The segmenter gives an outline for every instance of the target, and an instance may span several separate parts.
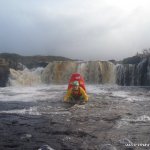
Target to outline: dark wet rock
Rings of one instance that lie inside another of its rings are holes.
[[[121,118],[122,117],[118,114],[112,114],[111,116],[103,117],[102,120],[107,121],[109,122],[110,120],[110,122],[115,121]]]
[[[30,134],[25,134],[21,136],[21,139],[28,139],[32,138],[32,135]]]
[[[123,144],[124,145],[129,144],[133,144],[128,138],[124,138],[120,140],[119,139],[119,144]]]
[[[129,148],[125,148],[125,150],[135,150],[135,148],[131,147],[127,147]]]
[[[109,144],[104,144],[101,148],[100,150],[117,150],[113,145]]]
[[[4,65],[0,64],[0,87],[5,87],[8,81],[9,73],[9,69],[7,65],[3,64]]]
[[[52,148],[48,145],[44,145],[42,146],[37,150],[55,150]]]
[[[123,59],[122,63],[125,64],[136,64],[141,63],[139,62],[143,59],[139,56],[135,56],[131,57]]]

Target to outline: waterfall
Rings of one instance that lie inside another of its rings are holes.
[[[76,72],[77,68],[77,64],[75,62],[69,61],[57,61],[53,62],[50,62],[44,70],[42,74],[42,81],[45,83],[67,83],[71,74],[75,72]]]
[[[134,74],[134,67],[136,66],[129,64],[124,64],[126,65],[121,64],[117,64],[116,67],[116,83],[120,85],[126,85],[126,86],[130,85],[134,85],[134,78],[135,74],[134,76],[135,72]]]
[[[45,83],[67,83],[71,75],[71,74],[76,72],[81,74],[84,78],[86,83],[115,83],[115,64],[114,66],[111,62],[103,61],[92,61],[84,62],[66,61],[59,61],[57,62],[53,62],[49,63],[47,67],[44,70],[42,74],[42,81]]]
[[[125,85],[125,86],[129,85],[146,86],[150,85],[150,59],[144,58],[146,59],[144,59],[138,64],[120,64],[116,65],[116,83],[120,85]]]
[[[70,77],[72,73],[80,73],[83,77],[86,83],[95,84],[115,84],[127,86],[141,86],[150,85],[150,59],[149,59],[144,58],[139,64],[119,64],[115,65],[112,63],[108,61],[79,61],[57,61],[51,62],[44,68],[38,68],[30,70],[26,68],[22,71],[18,70],[10,69],[10,76],[9,81],[10,85],[35,85],[43,83],[48,84],[52,84],[50,83],[57,84],[67,84]]]
[[[37,85],[42,83],[41,76],[43,69],[44,68],[38,68],[30,70],[26,68],[22,71],[18,70],[10,69],[10,74],[9,81],[8,83],[13,86],[23,85],[24,86],[28,86]]]
[[[114,85],[115,81],[115,77],[116,79],[115,74],[115,65],[113,63],[105,61],[100,61],[99,63],[101,75],[101,80],[102,78],[101,82],[104,83],[111,83],[112,84],[113,83]]]

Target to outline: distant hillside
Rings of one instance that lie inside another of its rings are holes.
[[[126,58],[121,61],[121,63],[126,64],[137,64],[141,62],[144,58],[146,59],[150,59],[150,48],[148,49],[144,49],[139,53],[138,53],[134,56]]]
[[[122,63],[125,64],[138,64],[142,59],[142,57],[138,56],[132,56],[134,57],[130,57],[123,59]]]
[[[49,63],[47,62],[58,61],[66,61],[71,60],[71,59],[59,56],[42,56],[38,55],[34,56],[24,56],[13,53],[0,53],[0,59],[4,59],[6,63],[7,63],[10,68],[19,69],[20,69],[21,66],[18,66],[19,62],[20,63],[24,65],[28,68],[41,67],[39,66],[44,67]]]

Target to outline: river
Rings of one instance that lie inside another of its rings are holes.
[[[63,102],[63,97],[65,94],[67,88],[66,84],[57,85],[51,84],[48,85],[40,84],[35,86],[9,86],[4,88],[0,88],[0,150],[38,150],[46,148],[57,150],[65,149],[69,150],[100,150],[117,150],[132,149],[139,150],[150,149],[149,145],[143,146],[137,144],[150,144],[150,110],[149,112],[150,104],[150,87],[121,86],[108,84],[89,84],[86,86],[90,101],[83,105],[77,104],[74,105]]]

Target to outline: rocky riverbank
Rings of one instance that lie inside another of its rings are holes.
[[[9,70],[8,66],[4,64],[0,64],[0,87],[5,87],[7,83],[9,75]]]

